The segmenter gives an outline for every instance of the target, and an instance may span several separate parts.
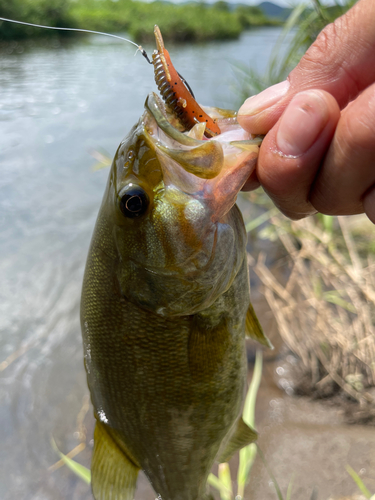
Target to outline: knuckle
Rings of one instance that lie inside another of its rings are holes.
[[[337,99],[341,107],[345,105],[354,97],[358,95],[361,86],[357,80],[357,76],[353,70],[351,65],[352,51],[347,42],[348,36],[350,29],[350,20],[346,16],[342,16],[324,28],[302,58],[299,65],[304,75],[309,74],[309,81],[308,86],[312,88],[314,85],[318,88],[330,88],[331,85],[340,80],[340,89],[336,89],[337,93]]]
[[[375,94],[372,99],[366,102],[366,106],[362,106],[358,109],[354,102],[348,109],[347,112],[342,114],[342,123],[340,127],[340,145],[346,156],[351,156],[354,154],[368,151],[375,153]]]
[[[310,194],[310,199],[315,208],[321,212],[330,215],[347,215],[363,212],[363,196],[375,180],[375,84],[374,87],[365,92],[354,101],[343,111],[331,145],[321,167],[319,175]]]
[[[319,34],[314,42],[307,51],[305,56],[307,59],[323,66],[329,67],[337,64],[337,61],[333,55],[335,52],[335,48],[342,43],[339,25],[339,20],[336,21],[326,26]]]

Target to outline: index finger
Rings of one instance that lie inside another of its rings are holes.
[[[308,89],[321,89],[331,94],[342,109],[362,91],[375,81],[375,2],[371,0],[361,0],[344,15],[331,24],[327,25],[304,55],[295,69],[291,72],[286,81],[269,88],[256,96],[245,101],[238,113],[238,121],[243,128],[252,134],[265,134],[273,127],[294,95],[299,92]]]

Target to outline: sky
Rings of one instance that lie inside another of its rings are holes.
[[[266,0],[283,7],[290,7],[292,8],[299,4],[305,3],[309,3],[309,0]],[[257,5],[263,1],[266,1],[264,0],[225,0],[229,3],[240,3],[238,2],[244,3],[250,5]],[[329,5],[335,2],[332,1],[334,0],[321,0],[321,3],[325,5]],[[311,0],[310,1],[312,4]]]
[[[224,0],[230,3],[241,3],[249,5],[257,5],[265,1],[269,1],[282,7],[290,7],[292,8],[299,4],[304,3],[309,3],[309,0]],[[321,4],[328,5],[335,3],[334,0],[321,0]],[[187,0],[170,0],[176,3],[182,3]],[[212,3],[217,0],[206,0],[207,3]],[[310,0],[311,4],[313,2]]]

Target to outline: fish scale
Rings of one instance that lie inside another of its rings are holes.
[[[175,466],[179,456],[183,458],[184,442],[186,438],[181,438],[181,427],[176,436],[168,427],[168,410],[178,408],[178,412],[189,413],[190,406],[195,406],[195,422],[203,423],[202,415],[207,412],[207,406],[211,399],[213,406],[220,406],[217,393],[209,395],[196,371],[191,373],[189,367],[189,338],[191,341],[191,317],[173,322],[138,309],[131,304],[126,304],[119,315],[126,316],[130,329],[121,323],[121,330],[110,323],[104,331],[100,319],[97,326],[93,321],[90,331],[91,344],[95,343],[94,338],[101,338],[92,354],[92,358],[98,358],[94,369],[90,368],[90,373],[97,371],[103,374],[98,381],[96,377],[91,381],[89,375],[89,384],[95,386],[95,394],[101,393],[102,398],[93,398],[94,407],[103,408],[108,424],[122,435],[133,434],[135,444],[129,445],[129,438],[125,439],[132,455],[140,463],[139,457],[144,454],[153,455],[151,449],[155,447],[154,457],[160,442],[169,446],[175,441],[177,450],[168,450],[171,460],[163,459],[164,466],[171,472]],[[187,474],[187,468],[193,473],[200,469],[204,461],[195,445],[179,466],[179,470]],[[149,397],[150,401],[145,419],[139,417],[138,408],[143,409],[141,398],[147,401]],[[103,277],[95,269],[95,276],[101,281],[101,295],[106,296]],[[150,466],[144,470],[154,483],[155,472]],[[197,401],[203,392],[204,408],[197,411]],[[145,368],[139,379],[137,376],[137,365],[140,361]],[[209,421],[210,432],[214,432],[216,416]],[[118,350],[117,332],[124,343],[122,350]],[[118,402],[114,407],[115,412],[106,410],[114,400]],[[242,371],[233,366],[234,372],[232,376],[239,377]],[[192,453],[199,464],[192,468]],[[136,405],[134,409],[128,402],[134,398]],[[203,436],[198,440],[199,448],[204,444]],[[220,397],[231,398],[227,390]],[[194,391],[194,382],[199,385],[199,391]],[[212,462],[217,449],[210,453]],[[201,350],[201,356],[207,355],[207,351]],[[116,310],[112,296],[112,310]],[[197,361],[201,373],[205,371]],[[124,300],[118,298],[118,304]],[[105,377],[105,383],[100,382]]]
[[[184,135],[169,123],[159,101],[151,94],[145,102],[146,111],[121,144],[114,158],[91,243],[84,277],[81,305],[81,320],[87,378],[96,419],[92,465],[92,487],[95,500],[133,500],[138,472],[143,469],[158,497],[163,500],[208,500],[206,481],[214,462],[228,460],[233,453],[256,439],[256,433],[245,424],[240,415],[246,374],[245,333],[268,345],[250,303],[245,230],[241,214],[235,203],[237,193],[254,167],[260,143],[242,140],[240,147],[213,139],[202,141]],[[230,137],[233,137],[233,121],[230,122]],[[234,114],[225,110],[225,119]],[[244,137],[238,126],[238,137]],[[225,135],[226,120],[222,128]]]

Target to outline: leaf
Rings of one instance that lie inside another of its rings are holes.
[[[106,168],[110,167],[112,163],[112,160],[109,156],[107,152],[103,151],[103,152],[96,150],[92,150],[91,149],[90,154],[93,158],[97,160],[97,162],[92,168],[93,171],[97,171]]]
[[[215,488],[221,493],[228,495],[232,494],[231,490],[227,489],[226,485],[217,477],[214,474],[210,473],[207,480],[210,485]]]
[[[277,208],[272,208],[254,219],[248,222],[245,227],[247,233],[257,228],[262,224],[266,222],[278,212]]]
[[[366,498],[371,500],[374,496],[375,495],[372,496],[370,492],[364,484],[362,480],[358,474],[348,465],[347,464],[346,469],[347,471],[355,482],[360,490]]]
[[[82,465],[76,462],[65,455],[59,450],[53,438],[51,439],[52,446],[57,453],[67,466],[69,468],[79,477],[88,484],[92,483],[91,482],[91,471]]]
[[[323,293],[322,298],[326,301],[339,306],[346,310],[350,312],[355,313],[357,312],[355,306],[354,308],[353,304],[347,301],[340,297],[339,291],[332,290]]]
[[[257,448],[255,443],[253,443],[240,450],[240,460],[237,477],[238,489],[238,495],[243,499],[244,491],[245,487],[249,479],[249,475],[253,464],[256,458]]]
[[[253,375],[246,398],[243,413],[243,421],[253,429],[255,426],[255,405],[261,379],[262,371],[262,351],[257,349]],[[257,450],[256,445],[253,443],[241,450],[240,453],[239,465],[237,477],[238,489],[238,496],[243,497],[244,493],[244,489],[248,481],[250,471],[255,459]]]
[[[289,482],[287,490],[286,499],[287,500],[291,500],[292,486],[293,486],[294,478],[294,474],[293,474]]]
[[[220,482],[226,487],[220,492],[221,496],[221,500],[230,500],[233,498],[233,494],[231,476],[229,465],[228,463],[220,463],[218,467],[218,475]]]
[[[255,361],[253,375],[246,398],[243,413],[243,419],[250,427],[254,428],[255,424],[255,408],[257,395],[259,388],[261,379],[262,371],[262,351],[257,349],[256,355],[256,359]]]
[[[257,446],[257,450],[262,461],[272,481],[276,491],[277,496],[279,500],[284,500],[282,495],[281,490],[277,481],[271,470],[268,465],[268,464],[263,453],[259,447],[259,445],[255,445]]]
[[[322,214],[322,221],[324,229],[330,234],[334,233],[333,232],[333,224],[334,218],[331,216],[327,216],[329,215]]]

